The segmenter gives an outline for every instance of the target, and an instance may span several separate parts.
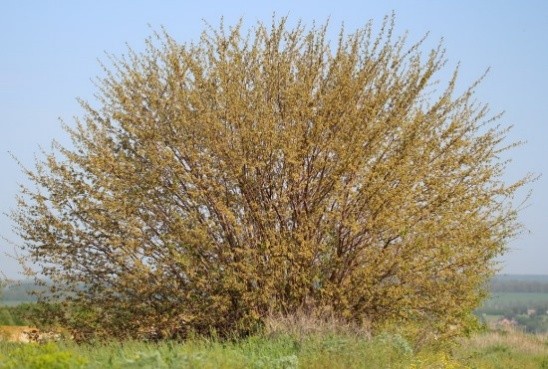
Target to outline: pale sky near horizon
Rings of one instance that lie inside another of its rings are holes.
[[[115,1],[19,1],[2,0],[0,4],[0,123],[0,213],[8,213],[14,206],[19,183],[24,183],[25,179],[9,152],[13,153],[24,165],[32,166],[34,155],[40,156],[39,146],[49,149],[52,139],[68,142],[57,118],[69,124],[82,112],[75,98],[92,99],[96,89],[91,80],[103,74],[97,59],[108,62],[105,51],[119,56],[126,51],[126,43],[137,50],[142,49],[146,37],[162,26],[180,43],[197,40],[205,22],[216,26],[223,15],[225,25],[232,25],[242,17],[245,25],[254,25],[258,19],[270,24],[273,14],[289,17],[290,23],[301,19],[304,25],[311,25],[314,20],[321,23],[330,18],[330,36],[334,40],[343,21],[348,32],[364,25],[371,18],[377,28],[385,15],[395,11],[397,35],[408,29],[410,41],[417,41],[429,30],[428,45],[433,46],[443,37],[447,50],[448,66],[443,80],[460,61],[461,72],[458,86],[465,88],[490,66],[490,72],[478,90],[477,100],[488,103],[493,113],[506,111],[500,123],[514,126],[506,142],[524,140],[528,143],[510,152],[512,161],[504,178],[510,182],[529,172],[545,175],[531,185],[533,192],[528,207],[521,212],[520,219],[528,230],[510,244],[511,251],[501,258],[502,273],[521,274],[548,274],[548,193],[546,184],[548,172],[548,146],[545,142],[548,135],[548,1],[426,1],[258,1],[200,1],[196,2],[123,0]],[[4,252],[13,253],[13,247],[0,237],[0,270],[13,278],[18,277],[19,268]],[[15,241],[9,217],[0,216],[0,235]]]

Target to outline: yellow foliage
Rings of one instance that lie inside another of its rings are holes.
[[[94,309],[93,316],[108,334],[134,336],[151,330],[163,337],[215,330],[223,334],[248,333],[269,313],[289,314],[308,309],[331,314],[350,321],[368,321],[374,326],[395,320],[424,322],[440,333],[464,330],[468,312],[481,301],[483,281],[493,273],[494,259],[504,251],[506,242],[520,230],[511,196],[532,178],[528,177],[508,186],[501,181],[505,165],[499,158],[506,130],[494,125],[486,106],[474,102],[475,83],[462,94],[455,94],[457,71],[441,91],[432,86],[445,62],[443,45],[422,54],[423,41],[408,45],[405,38],[393,36],[393,17],[387,17],[378,35],[373,35],[371,23],[347,36],[342,30],[335,45],[327,41],[327,26],[287,28],[287,19],[274,20],[271,27],[260,22],[246,35],[241,26],[211,28],[194,44],[180,44],[164,33],[147,40],[147,51],[113,59],[114,67],[100,83],[99,108],[82,101],[86,114],[68,129],[74,148],[59,147],[27,173],[39,190],[25,189],[13,218],[31,256],[65,296]]]

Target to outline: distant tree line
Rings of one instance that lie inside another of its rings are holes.
[[[519,315],[515,317],[516,322],[527,332],[530,333],[542,334],[548,332],[548,315]]]
[[[6,283],[0,287],[0,303],[4,302],[8,303],[17,302],[33,302],[37,299],[34,293],[41,289],[32,281],[16,281],[18,282]]]

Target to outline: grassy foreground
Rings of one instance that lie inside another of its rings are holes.
[[[19,344],[0,342],[0,369],[28,368],[34,369],[95,368],[275,368],[283,369],[300,368],[433,368],[520,368],[529,369],[548,368],[548,337],[527,335],[520,333],[484,333],[451,345],[435,348],[430,347],[415,353],[408,341],[398,335],[381,335],[372,339],[348,335],[328,335],[299,338],[288,335],[273,337],[257,336],[235,342],[220,342],[213,340],[196,339],[181,343],[166,342],[158,344],[138,342],[112,343],[79,346],[73,343]]]

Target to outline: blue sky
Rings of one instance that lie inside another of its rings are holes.
[[[546,183],[548,171],[548,146],[545,142],[548,135],[548,1],[403,1],[230,1],[78,1],[19,1],[3,0],[0,9],[0,168],[0,212],[9,212],[14,206],[19,183],[24,183],[25,179],[8,152],[12,152],[23,164],[31,166],[40,146],[48,149],[52,139],[68,142],[59,122],[59,118],[70,124],[73,116],[82,114],[75,97],[92,100],[95,90],[92,79],[102,73],[98,60],[106,61],[105,52],[120,55],[126,51],[126,43],[139,51],[152,30],[164,26],[178,42],[197,40],[205,21],[217,26],[221,15],[229,26],[243,16],[244,24],[253,25],[258,19],[269,23],[274,12],[279,16],[288,15],[292,23],[299,19],[309,26],[313,20],[324,22],[329,16],[331,24],[331,34],[334,38],[342,21],[348,31],[362,26],[371,18],[378,26],[385,15],[395,10],[397,34],[409,29],[411,41],[417,40],[430,31],[429,45],[435,45],[443,36],[449,60],[447,74],[460,61],[461,67],[459,87],[464,88],[491,66],[491,72],[478,90],[477,100],[489,103],[493,112],[506,111],[501,123],[514,126],[507,141],[526,140],[527,144],[513,151],[505,179],[511,182],[527,172],[546,175],[532,185],[533,196],[519,217],[529,231],[510,244],[511,251],[501,259],[504,273],[535,274],[548,274],[548,195]],[[3,252],[13,253],[13,247],[0,238],[0,270],[12,277],[17,277],[18,266]],[[9,218],[0,217],[0,235],[15,241]]]

